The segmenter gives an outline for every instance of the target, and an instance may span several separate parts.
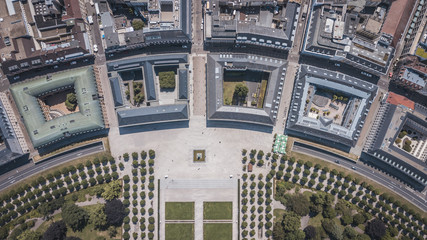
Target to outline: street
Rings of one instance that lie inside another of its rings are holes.
[[[40,172],[42,172],[48,169],[70,161],[89,155],[101,152],[105,150],[101,141],[100,143],[90,147],[68,153],[64,154],[63,155],[46,160],[37,164],[32,163],[32,162],[21,167],[13,170],[7,173],[0,176],[0,191],[1,191],[20,181],[25,179]]]
[[[398,194],[407,200],[423,210],[427,212],[427,203],[424,195],[424,200],[421,193],[416,192],[412,189],[408,188],[400,182],[394,179],[384,175],[376,170],[360,162],[356,164],[352,162],[344,160],[343,159],[332,154],[328,154],[324,152],[317,151],[311,148],[306,147],[301,145],[295,145],[294,143],[292,150],[293,151],[301,153],[322,159],[322,160],[336,164],[336,160],[337,161],[341,162],[337,165],[347,168],[376,182],[388,188],[392,191]],[[351,168],[353,167],[357,168],[354,170]]]

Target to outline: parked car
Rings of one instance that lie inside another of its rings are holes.
[[[95,53],[98,52],[98,48],[97,44],[94,44],[93,49],[93,50]]]
[[[372,77],[372,75],[363,71],[362,70],[361,74],[369,77]]]

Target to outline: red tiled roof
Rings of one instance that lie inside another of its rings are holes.
[[[389,92],[388,95],[388,97],[386,101],[391,104],[396,105],[402,105],[407,107],[413,110],[414,110],[414,106],[415,106],[414,102],[405,97],[392,92]]]
[[[82,17],[82,16],[78,0],[64,0],[64,6],[66,10],[67,14],[63,16],[62,15],[62,20],[64,21],[68,19],[81,19]]]
[[[384,23],[381,32],[386,33],[393,36],[393,40],[392,45],[395,46],[400,37],[403,32],[411,14],[412,6],[414,6],[415,2],[414,0],[395,0],[392,4],[388,12]]]

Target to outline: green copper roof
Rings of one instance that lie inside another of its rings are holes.
[[[93,66],[69,71],[53,74],[49,78],[45,76],[29,82],[20,83],[12,86],[11,91],[19,111],[22,116],[29,135],[35,148],[39,148],[71,136],[97,130],[104,128],[104,124],[102,112],[98,98]],[[74,91],[78,101],[79,112],[76,112],[47,121],[45,119],[41,107],[37,101],[37,97],[64,89],[70,88],[70,86],[74,86]]]

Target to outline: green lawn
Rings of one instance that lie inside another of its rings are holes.
[[[232,223],[204,223],[203,229],[204,233],[203,232],[204,238],[202,239],[207,240],[231,240],[232,238]]]
[[[193,240],[194,238],[194,224],[192,223],[166,223],[165,228],[165,239],[168,240]]]
[[[232,202],[204,202],[204,207],[203,216],[205,220],[231,220],[232,218]]]
[[[165,205],[165,219],[168,220],[194,220],[194,202],[166,202]]]
[[[263,105],[266,91],[267,85],[267,80],[262,80],[261,83],[261,87],[258,99],[257,107],[259,108],[263,108]]]

